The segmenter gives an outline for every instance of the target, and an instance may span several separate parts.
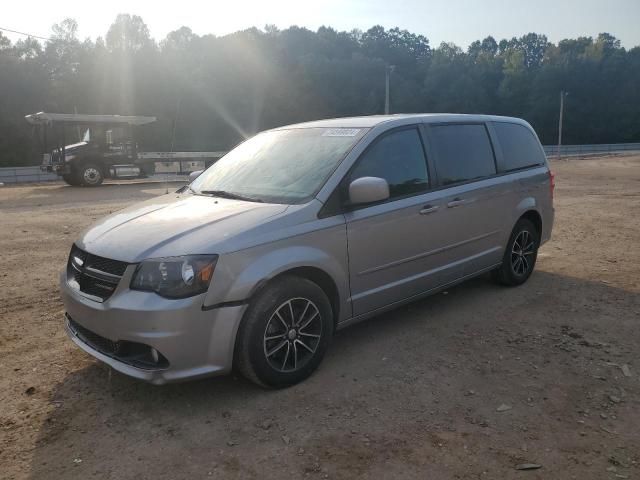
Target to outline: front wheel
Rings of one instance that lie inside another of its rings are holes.
[[[88,163],[87,164],[81,165],[78,169],[78,175],[79,183],[84,186],[97,186],[103,183],[104,178],[101,169],[96,164]]]
[[[328,347],[333,334],[333,315],[331,305],[324,291],[316,284],[306,279],[293,276],[287,276],[276,280],[264,288],[250,304],[238,332],[235,360],[237,368],[243,376],[259,385],[276,388],[281,388],[295,384],[309,377],[320,363]]]
[[[504,254],[502,264],[498,269],[494,271],[494,277],[499,283],[509,286],[515,286],[520,285],[527,281],[533,271],[536,262],[540,235],[535,226],[531,221],[525,218],[521,218],[516,224],[512,232]]]

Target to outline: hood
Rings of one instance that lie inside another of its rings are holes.
[[[78,143],[67,145],[65,147],[65,152],[68,153],[72,151],[80,149],[85,146],[89,143],[84,141]],[[61,152],[62,148],[55,148],[54,147],[53,152]]]
[[[205,196],[168,194],[133,206],[117,212],[101,220],[90,227],[83,233],[77,245],[90,253],[112,259],[133,263],[149,258],[153,258],[191,254],[218,254],[233,250],[233,237],[257,227],[271,217],[282,213],[287,209],[287,205],[259,203]]]

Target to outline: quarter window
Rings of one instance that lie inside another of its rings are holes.
[[[425,156],[417,128],[412,128],[392,132],[385,135],[374,143],[372,147],[367,150],[356,165],[350,176],[351,181],[363,177],[378,177],[383,178],[388,182],[391,198],[404,196],[424,191],[428,188],[428,176]]]
[[[446,185],[463,182],[492,175],[496,173],[493,150],[485,126],[481,124],[452,124],[450,125],[435,125],[430,127],[430,137],[435,157],[435,165],[439,180],[442,185]]]
[[[506,172],[544,164],[544,157],[538,141],[530,130],[520,124],[501,122],[495,122],[493,125],[499,142],[502,149],[504,166],[500,169]]]

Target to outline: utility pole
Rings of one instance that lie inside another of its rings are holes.
[[[395,67],[394,65],[385,65],[385,114],[389,114],[390,110],[389,105],[389,94],[390,78],[390,74],[394,71]]]
[[[558,148],[557,155],[558,161],[561,157],[562,135],[563,122],[564,100],[565,96],[569,94],[563,90],[560,93],[560,106],[559,119],[558,132],[559,130],[558,137]]]

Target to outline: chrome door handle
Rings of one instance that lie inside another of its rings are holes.
[[[425,205],[419,212],[420,215],[424,215],[435,212],[436,211],[439,209],[439,206]]]
[[[457,198],[455,198],[455,199],[447,203],[447,207],[449,208],[453,208],[467,204],[472,202],[472,200],[463,199]]]

